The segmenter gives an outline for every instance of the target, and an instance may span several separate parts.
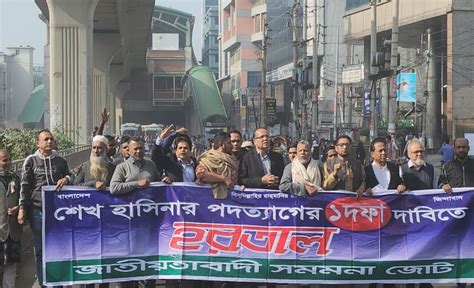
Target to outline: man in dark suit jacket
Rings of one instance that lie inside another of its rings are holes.
[[[187,132],[185,128],[178,129],[176,132],[172,124],[162,130],[156,141],[156,147],[152,152],[152,159],[155,163],[159,171],[164,172],[165,176],[162,180],[165,182],[169,180],[172,182],[193,182],[196,180],[195,175],[195,171],[197,164],[197,160],[191,156],[192,143],[189,137],[185,133]],[[174,151],[169,151],[171,147]]]
[[[253,137],[254,143],[256,149],[248,152],[245,154],[240,162],[239,169],[239,182],[240,184],[250,188],[256,188],[277,189],[284,170],[284,163],[282,155],[276,152],[270,151],[270,137],[267,130],[264,128],[258,128],[254,133]]]
[[[392,163],[387,161],[386,142],[384,138],[376,138],[371,142],[370,149],[371,157],[373,161],[365,167],[366,181],[366,188],[372,192],[379,192],[389,190],[397,190],[397,192],[401,193],[405,191],[406,187],[401,178],[398,165]]]

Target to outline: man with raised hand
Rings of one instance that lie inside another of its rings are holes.
[[[185,128],[174,130],[174,125],[172,124],[162,130],[156,141],[156,146],[152,153],[152,159],[160,171],[163,171],[165,176],[163,179],[170,182],[196,182],[195,170],[198,162],[192,155],[192,143]]]
[[[341,135],[336,140],[335,148],[338,155],[332,159],[328,159],[323,166],[323,189],[328,190],[343,190],[355,192],[360,196],[365,190],[365,171],[360,160],[351,158],[350,155],[352,140],[348,135]]]

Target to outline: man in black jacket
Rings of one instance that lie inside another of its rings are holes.
[[[467,155],[470,149],[468,140],[464,138],[457,138],[454,142],[455,158],[445,163],[442,169],[441,174],[439,181],[439,187],[443,189],[446,193],[452,193],[452,188],[459,187],[474,187],[474,160]]]
[[[376,138],[371,142],[370,149],[372,163],[365,166],[366,180],[366,187],[368,192],[379,192],[396,189],[398,193],[402,193],[407,190],[399,174],[399,166],[387,161],[387,146],[384,138]]]
[[[195,171],[197,164],[197,160],[191,156],[192,146],[191,139],[184,133],[188,132],[185,128],[181,128],[175,131],[173,123],[162,130],[156,141],[156,147],[152,153],[152,159],[155,163],[159,171],[163,171],[165,175],[162,180],[164,182],[193,182],[196,180]],[[172,148],[173,151],[169,150]]]
[[[240,184],[250,188],[258,188],[277,189],[284,170],[284,163],[282,155],[276,152],[270,151],[270,137],[267,130],[264,128],[258,128],[254,133],[253,138],[254,144],[256,149],[248,152],[245,154],[240,162],[239,169],[239,182]]]

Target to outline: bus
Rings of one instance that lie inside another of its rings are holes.
[[[125,123],[121,125],[121,131],[120,131],[122,136],[127,135],[131,137],[135,137],[140,136],[141,132],[141,125],[136,123]]]

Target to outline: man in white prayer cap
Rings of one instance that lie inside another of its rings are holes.
[[[73,184],[75,185],[93,187],[103,191],[110,185],[110,181],[115,169],[115,165],[111,163],[107,160],[107,151],[108,139],[102,135],[97,135],[93,137],[91,148],[90,160],[82,165],[80,167],[74,180]]]

